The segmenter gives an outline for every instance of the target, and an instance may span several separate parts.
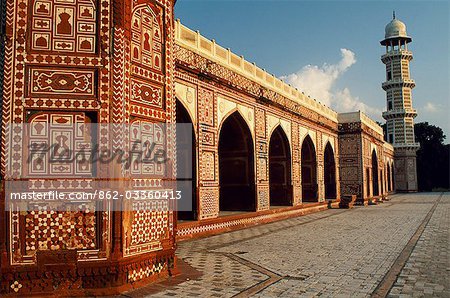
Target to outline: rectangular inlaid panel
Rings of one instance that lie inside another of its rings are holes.
[[[158,150],[166,151],[166,132],[164,124],[160,123],[152,123],[142,120],[136,120],[132,122],[130,130],[130,142],[129,146],[136,153],[132,153],[131,162],[131,174],[135,177],[143,177],[147,178],[156,176],[160,177],[165,174],[166,167],[166,163],[146,162],[145,163],[140,152],[153,159],[152,152],[158,152]]]
[[[80,204],[79,206],[74,205],[70,211],[64,212],[59,212],[50,210],[42,209],[34,211],[28,211],[25,216],[25,250],[27,255],[34,254],[36,250],[49,250],[72,249],[92,249],[96,248],[96,221],[95,210],[88,210],[93,207]]]
[[[36,0],[31,2],[32,9],[29,17],[31,38],[30,39],[30,48],[34,51],[54,51],[70,53],[93,54],[96,52],[97,34],[97,2],[88,0],[54,0],[50,1],[44,0]]]
[[[158,6],[150,5],[146,5],[135,10],[132,16],[131,25],[131,41],[132,53],[131,57],[133,62],[145,67],[148,67],[158,72],[162,72],[163,60],[163,47],[162,43],[163,37],[163,14],[161,8]]]
[[[131,224],[128,228],[127,235],[124,243],[125,247],[125,255],[134,255],[142,253],[154,251],[162,249],[161,241],[168,238],[169,232],[169,208],[168,201],[164,200],[153,200],[151,201],[133,202],[132,206],[133,210],[130,215]]]
[[[266,126],[265,111],[262,109],[257,108],[256,111],[256,117],[255,115],[256,121],[256,132],[258,137],[265,138],[266,134]]]
[[[202,219],[213,218],[217,216],[219,211],[219,191],[218,187],[200,187],[199,191],[200,203],[200,219]]]
[[[261,181],[266,181],[268,180],[267,173],[267,159],[265,158],[258,158],[258,174],[257,172],[258,180]]]
[[[30,67],[28,70],[29,82],[27,94],[31,97],[58,98],[64,97],[69,98],[96,98],[97,89],[96,85],[97,79],[97,71],[93,69],[77,69],[50,67]]]
[[[201,157],[202,163],[200,168],[201,172],[201,179],[204,181],[214,181],[215,179],[215,153],[211,151],[202,151]]]
[[[73,178],[90,177],[92,174],[92,164],[88,162],[90,155],[92,136],[89,130],[85,128],[85,124],[88,120],[84,113],[47,113],[43,112],[31,116],[29,120],[29,134],[24,144],[25,150],[29,150],[30,161],[27,165],[29,178],[42,178],[46,177],[53,178],[69,177]],[[41,149],[46,147],[51,148],[56,145],[62,148],[55,151],[48,151]],[[80,153],[85,159],[74,159]],[[69,162],[65,159],[74,160]],[[68,152],[68,155],[63,152]],[[58,153],[62,154],[61,157]],[[40,146],[45,145],[45,147]]]
[[[202,143],[203,145],[214,146],[215,143],[214,132],[205,130],[202,130]]]
[[[137,79],[131,79],[131,101],[141,104],[159,108],[163,108],[163,92],[162,87],[157,86]]]
[[[210,126],[214,126],[214,92],[207,89],[201,88],[199,88],[198,97],[199,115],[199,119],[200,123],[209,125]]]

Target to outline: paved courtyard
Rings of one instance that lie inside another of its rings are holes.
[[[349,210],[333,209],[309,215],[206,238],[180,243],[177,255],[202,275],[171,286],[158,286],[159,292],[155,293],[155,285],[125,294],[134,297],[191,297],[195,296],[210,297],[259,297],[342,296],[363,297],[372,295],[397,297],[416,296],[450,297],[450,193],[394,195],[390,201],[375,206],[359,207]]]

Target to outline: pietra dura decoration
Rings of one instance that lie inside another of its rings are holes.
[[[46,155],[32,155],[29,164],[24,163],[29,153],[23,137],[38,144],[58,144],[63,148],[89,149],[94,141],[94,134],[85,128],[91,124],[127,124],[131,127],[138,127],[140,135],[134,134],[133,129],[124,130],[116,127],[113,134],[104,129],[98,129],[96,139],[100,148],[116,148],[127,152],[136,139],[154,143],[159,148],[167,148],[169,155],[174,147],[174,138],[163,136],[163,124],[174,122],[173,74],[174,70],[173,55],[174,33],[173,0],[6,0],[6,38],[2,46],[3,75],[1,167],[2,187],[0,241],[0,293],[24,296],[33,294],[56,293],[60,295],[99,294],[114,294],[175,272],[174,253],[175,249],[174,214],[167,201],[150,201],[148,206],[133,205],[129,211],[113,211],[112,203],[107,203],[100,210],[94,202],[73,204],[64,211],[52,210],[40,203],[31,211],[5,210],[5,183],[19,178],[25,181],[30,189],[92,190],[96,184],[95,175],[96,171],[90,163],[65,164],[49,163]],[[147,189],[162,187],[165,182],[163,177],[171,177],[173,164],[154,166],[133,163],[129,168],[121,167],[113,169],[120,178],[119,185],[124,188]],[[11,124],[28,124],[8,129]],[[78,130],[66,129],[74,125]]]
[[[360,112],[339,114],[298,91],[238,55],[174,21],[174,0],[6,0],[6,9],[0,17],[0,27],[5,29],[5,38],[0,41],[0,82],[2,117],[0,165],[2,194],[0,204],[0,293],[21,296],[36,294],[80,295],[115,294],[177,273],[175,258],[176,240],[224,231],[325,209],[328,201],[336,206],[341,197],[357,197],[358,203],[385,196],[395,180],[394,169],[402,166],[393,163],[394,147],[384,142],[382,128]],[[31,202],[32,209],[22,210],[16,201],[7,207],[5,185],[19,181],[31,190],[93,191],[106,180],[113,177],[107,184],[121,190],[173,190],[177,168],[177,162],[170,159],[164,164],[142,164],[134,150],[145,153],[164,148],[169,157],[176,153],[175,130],[168,125],[176,121],[176,106],[186,109],[185,120],[193,125],[194,200],[191,221],[178,222],[173,202],[165,200],[104,202],[82,201],[65,205],[65,209],[52,210],[45,202]],[[130,164],[108,167],[78,160],[73,163],[50,162],[47,154],[34,154],[30,148],[58,143],[57,152],[71,151],[75,154],[96,147],[123,151]],[[248,212],[229,216],[218,216],[227,210]],[[280,193],[286,193],[289,199],[284,201]],[[403,168],[416,166],[408,162]]]
[[[30,76],[28,95],[31,97],[44,97],[44,96],[56,98],[62,95],[74,98],[88,98],[95,99],[97,90],[96,85],[97,72],[96,69],[72,69],[63,68],[50,70],[45,68],[29,67],[29,78]]]
[[[71,53],[84,55],[88,53],[95,54],[97,49],[98,19],[98,2],[89,0],[55,0],[51,1],[43,0],[29,1],[29,7],[30,21],[31,25],[28,29],[30,33],[28,40],[30,42],[29,46],[29,50],[34,51],[54,51]]]

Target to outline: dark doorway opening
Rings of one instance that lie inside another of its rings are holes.
[[[292,204],[291,166],[291,157],[289,140],[280,125],[273,132],[269,144],[269,173],[270,195],[270,206],[291,206]]]
[[[372,183],[373,195],[374,197],[379,196],[379,191],[378,172],[378,163],[377,156],[375,150],[373,150],[372,155]]]
[[[385,179],[383,170],[380,170],[380,171],[379,175],[380,173],[381,186],[380,184],[381,191],[381,195],[383,195],[385,191]]]
[[[191,117],[186,109],[180,101],[176,99],[176,122],[179,123],[191,124],[188,126],[177,127],[177,181],[181,187],[188,183],[192,186],[191,191],[192,202],[180,202],[179,207],[181,211],[177,211],[177,220],[198,220],[198,209],[196,169],[196,144],[194,128]],[[190,128],[191,132],[185,130]],[[189,211],[185,209],[191,209]]]
[[[219,178],[220,194],[219,205],[220,211],[256,211],[255,181],[254,172],[254,150],[252,136],[247,124],[240,114],[236,111],[225,120],[220,131],[218,153],[219,151]]]
[[[301,150],[301,167],[302,189],[302,202],[317,202],[318,200],[317,170],[316,152],[315,151],[314,145],[310,137],[307,135],[303,142]]]
[[[325,195],[325,199],[330,200],[336,200],[336,174],[335,161],[333,149],[329,143],[327,143],[324,154],[324,173]]]

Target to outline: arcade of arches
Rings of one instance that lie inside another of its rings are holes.
[[[178,235],[179,239],[188,238],[197,233],[209,233],[214,229],[220,231],[230,225],[229,221],[236,225],[240,224],[234,216],[244,216],[258,222],[258,216],[274,218],[282,212],[310,206],[326,206],[328,201],[337,202],[355,195],[359,203],[365,204],[370,200],[379,199],[393,191],[393,147],[384,141],[382,128],[362,112],[339,114],[315,103],[281,83],[280,87],[270,81],[274,78],[256,68],[246,74],[245,62],[237,63],[232,56],[225,58],[221,57],[221,48],[214,44],[216,51],[208,51],[207,41],[197,36],[204,45],[194,44],[188,38],[193,31],[178,23],[176,51],[175,91],[177,97],[191,116],[196,130],[197,170],[196,198],[198,209],[194,222],[184,222],[178,225]],[[376,158],[372,163],[372,153],[375,149]],[[287,96],[283,88],[292,94]]]

